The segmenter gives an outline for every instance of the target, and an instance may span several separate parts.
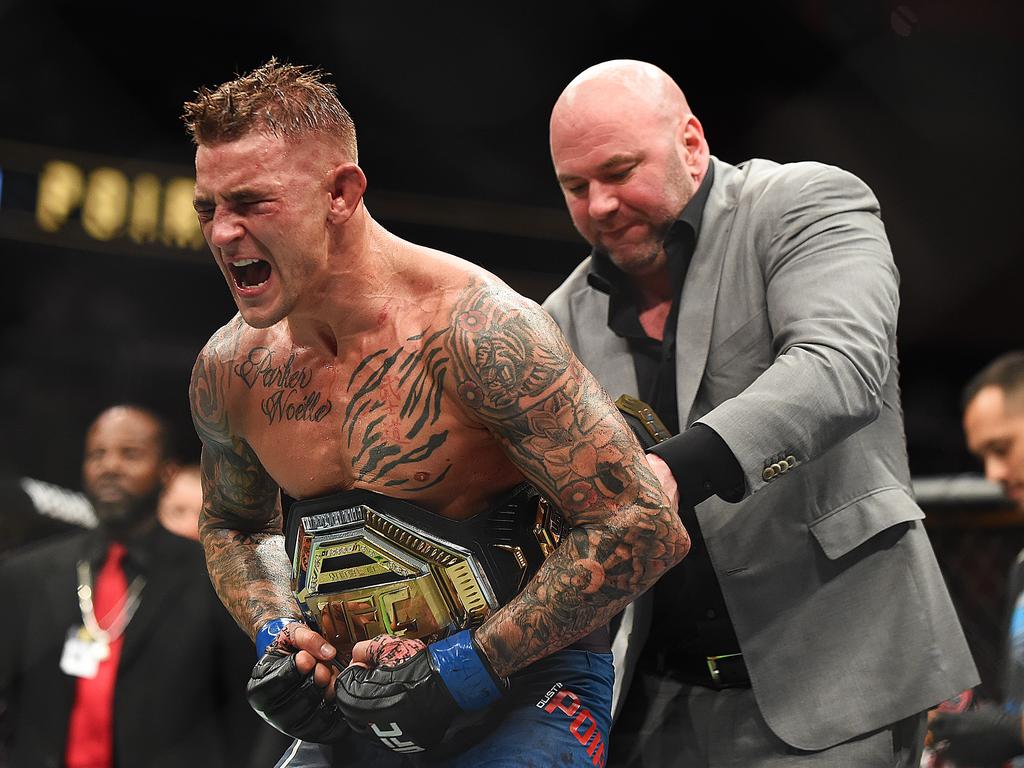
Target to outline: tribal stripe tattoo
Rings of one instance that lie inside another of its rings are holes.
[[[552,320],[539,307],[506,289],[480,284],[467,288],[454,308],[447,344],[457,393],[463,405],[489,427],[515,465],[550,499],[560,507],[574,527],[521,593],[480,627],[476,638],[498,674],[504,676],[567,645],[603,624],[686,554],[690,543],[632,433],[595,379],[576,359]]]
[[[425,333],[408,338],[413,349],[380,349],[365,357],[354,370],[346,387],[351,397],[343,418],[343,431],[356,477],[365,482],[380,483],[406,491],[421,491],[442,482],[451,468],[450,464],[436,477],[429,480],[418,472],[411,477],[394,477],[395,471],[428,459],[448,439],[448,430],[431,429],[440,417],[449,357],[442,344],[447,328],[429,334]],[[394,424],[397,416],[401,432],[388,435],[384,424]]]

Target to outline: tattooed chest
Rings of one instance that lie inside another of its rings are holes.
[[[249,439],[269,474],[289,492],[303,495],[357,485],[388,492],[421,492],[445,482],[466,451],[466,441],[458,436],[463,427],[453,412],[454,405],[446,393],[449,359],[441,341],[447,329],[419,334],[391,347],[382,347],[345,366],[303,365],[294,355],[284,356],[270,350],[254,349],[234,370],[249,391],[247,420],[252,434]]]

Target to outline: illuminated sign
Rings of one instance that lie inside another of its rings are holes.
[[[51,246],[146,257],[182,259],[207,263],[209,255],[193,206],[194,180],[189,166],[112,157],[0,140],[0,238]]]
[[[189,166],[96,155],[79,151],[48,148],[0,139],[0,239],[82,250],[148,257],[181,259],[212,264],[193,207],[194,180]],[[575,243],[581,242],[564,210],[397,193],[375,188],[366,198],[380,220],[389,224],[406,224]]]
[[[192,205],[194,181],[187,177],[178,177],[162,180],[155,174],[144,172],[131,177],[118,168],[102,166],[86,171],[77,164],[62,160],[49,160],[39,175],[36,199],[35,221],[41,230],[51,233],[59,232],[74,214],[80,214],[81,227],[92,239],[103,241],[126,237],[139,245],[158,242],[167,247],[201,250],[205,243]]]

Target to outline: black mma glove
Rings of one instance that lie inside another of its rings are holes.
[[[350,730],[335,702],[324,700],[325,691],[314,683],[313,670],[304,676],[298,671],[295,659],[296,652],[283,629],[292,619],[277,619],[266,624],[256,636],[257,651],[264,651],[253,669],[247,688],[247,698],[253,709],[274,728],[291,737],[316,743],[330,743],[346,738]]]
[[[383,636],[381,648],[391,648],[398,652],[380,652],[373,668],[350,666],[338,677],[335,687],[337,703],[352,729],[364,734],[398,753],[422,752],[438,744],[459,711],[476,711],[490,706],[501,698],[508,683],[496,676],[486,659],[476,646],[469,629],[427,646],[418,641],[405,641]]]
[[[1012,758],[1024,754],[1024,743],[1022,739],[1021,716],[1012,715],[994,706],[983,706],[976,709],[958,713],[938,713],[932,719],[929,726],[936,751],[960,767],[996,768]]]

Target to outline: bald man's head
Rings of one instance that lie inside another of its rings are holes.
[[[559,97],[552,112],[550,141],[554,168],[576,228],[593,246],[604,251],[627,274],[644,277],[665,269],[664,236],[704,179],[710,156],[700,123],[692,112],[681,89],[666,73],[650,63],[618,59],[593,66],[574,78]]]
[[[651,114],[670,122],[679,121],[692,114],[684,94],[677,84],[663,70],[649,63],[632,60],[613,60],[594,65],[576,76],[563,91],[556,103],[552,115],[552,125],[556,119],[578,119],[587,108],[616,108],[625,106],[629,109]]]

